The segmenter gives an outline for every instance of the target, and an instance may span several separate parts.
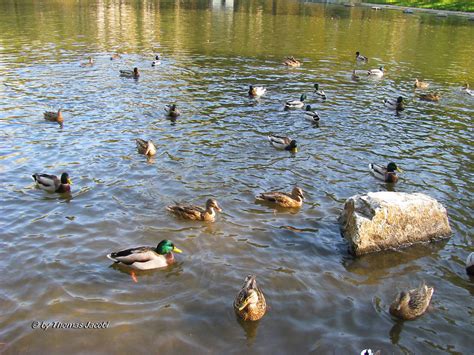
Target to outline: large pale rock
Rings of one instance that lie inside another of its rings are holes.
[[[344,205],[344,209],[339,219],[343,236],[350,242],[352,254],[359,255],[382,250],[399,248],[419,242],[425,242],[449,236],[451,232],[446,209],[434,199],[421,193],[381,192],[371,192],[366,195],[356,195],[349,198]]]

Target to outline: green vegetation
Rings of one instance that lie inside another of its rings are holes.
[[[453,0],[403,0],[399,1],[395,0],[364,0],[364,2],[371,3],[393,5],[412,7],[431,9],[442,10],[460,11],[469,12],[474,12],[474,0],[463,0],[459,1]]]

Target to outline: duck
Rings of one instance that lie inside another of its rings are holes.
[[[33,178],[39,188],[46,191],[50,192],[63,193],[71,192],[71,188],[72,182],[67,172],[62,172],[60,179],[56,175],[44,174],[40,174],[36,173],[32,175]]]
[[[206,201],[206,208],[204,209],[198,206],[177,204],[177,205],[166,206],[166,209],[176,216],[185,219],[192,220],[196,220],[210,222],[214,222],[216,214],[215,210],[222,212],[222,210],[218,204],[216,200],[211,198]]]
[[[262,290],[257,286],[256,277],[255,275],[248,275],[245,279],[244,283],[237,295],[234,301],[233,306],[235,312],[238,317],[245,321],[256,321],[262,318],[266,312],[266,301]]]
[[[318,112],[314,111],[312,111],[312,109],[310,105],[307,105],[305,110],[304,113],[306,119],[314,123],[315,123],[319,122],[320,118],[320,116]]]
[[[296,141],[288,137],[284,136],[275,135],[271,135],[267,137],[270,142],[271,145],[276,148],[282,150],[286,150],[295,153],[297,152],[297,148]]]
[[[293,57],[293,56],[289,57],[286,57],[284,60],[283,64],[287,66],[294,67],[299,67],[301,64],[301,62]]]
[[[139,138],[136,138],[136,142],[138,153],[143,154],[148,156],[152,156],[156,154],[157,151],[155,146],[151,140],[147,141]]]
[[[441,97],[440,97],[439,93],[435,92],[436,93],[431,93],[421,94],[420,93],[419,98],[424,101],[438,102],[439,101]]]
[[[115,53],[111,55],[110,60],[112,60],[121,59],[122,57],[120,54],[116,53]]]
[[[302,94],[300,98],[300,100],[291,100],[286,102],[285,105],[285,110],[291,109],[302,108],[304,105],[304,101],[306,98],[307,97],[306,94]]]
[[[474,252],[473,252],[469,254],[466,260],[466,271],[468,275],[470,275],[474,276]]]
[[[166,105],[164,109],[166,112],[167,116],[174,118],[178,117],[181,114],[176,105],[177,104],[169,104],[171,105]]]
[[[120,76],[125,77],[131,78],[135,78],[135,79],[139,77],[140,75],[139,71],[137,67],[136,67],[132,70],[120,70]]]
[[[389,108],[393,110],[399,111],[403,111],[404,109],[404,100],[402,96],[399,96],[396,100],[392,99],[384,99],[384,105]]]
[[[325,100],[327,99],[327,97],[324,91],[323,90],[319,90],[319,84],[315,83],[317,84],[314,84],[315,92],[316,95],[322,99]]]
[[[416,318],[420,316],[425,312],[429,305],[434,291],[434,287],[427,287],[424,283],[418,287],[418,288],[406,291],[402,291],[396,298],[390,306],[389,310],[390,314],[403,320],[411,320]]]
[[[264,201],[273,203],[281,207],[288,208],[297,208],[301,207],[305,198],[302,189],[298,187],[293,187],[291,194],[283,192],[274,191],[272,192],[266,192],[259,194],[256,198],[257,201]]]
[[[469,84],[467,83],[465,83],[462,88],[461,90],[467,94],[471,96],[474,96],[474,91],[469,88]]]
[[[377,350],[375,353],[372,349],[365,349],[361,351],[360,355],[381,355],[381,350]]]
[[[360,62],[364,62],[366,63],[368,62],[368,58],[362,55],[361,55],[359,51],[357,51],[356,54],[356,60]]]
[[[248,94],[251,96],[255,97],[259,97],[265,94],[266,90],[266,88],[262,86],[256,86],[250,85],[249,88]]]
[[[56,123],[62,124],[64,120],[61,109],[57,109],[59,110],[57,112],[51,111],[46,111],[43,113],[44,117],[45,120],[53,122],[58,122]]]
[[[156,248],[149,246],[143,246],[122,250],[117,252],[113,252],[107,255],[108,258],[116,263],[128,266],[134,269],[141,270],[148,270],[167,267],[175,262],[173,252],[178,253],[182,253],[182,251],[175,246],[170,240],[162,240],[157,246]]]
[[[417,88],[421,89],[425,89],[429,87],[429,83],[421,81],[419,81],[416,77],[415,80],[414,87]]]
[[[371,69],[367,71],[367,73],[369,76],[373,76],[381,78],[384,74],[384,69],[381,65],[378,69]]]
[[[152,63],[151,65],[153,66],[153,67],[161,64],[160,57],[161,56],[157,55],[156,54],[155,59]]]
[[[380,165],[372,164],[374,163],[369,164],[369,168],[375,177],[387,183],[396,183],[398,180],[398,176],[396,172],[396,171],[400,172],[404,172],[393,162],[391,162],[387,164],[387,168]]]
[[[80,66],[83,67],[89,67],[94,65],[94,59],[92,57],[88,57],[88,61],[86,62],[81,63]]]

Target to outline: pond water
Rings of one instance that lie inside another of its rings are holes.
[[[27,1],[0,2],[0,171],[1,229],[0,350],[9,353],[151,353],[273,353],[358,354],[364,348],[381,349],[383,354],[445,354],[472,353],[474,282],[465,275],[464,260],[473,249],[472,125],[474,99],[459,90],[464,82],[474,83],[474,23],[460,17],[439,18],[428,14],[407,15],[397,11],[286,1]],[[447,206],[454,235],[441,242],[354,258],[349,253],[336,222],[346,199],[354,194],[388,190],[426,193]],[[105,254],[126,247],[155,244],[166,237],[184,251],[170,268],[139,273],[135,283],[127,269],[112,266]],[[436,288],[428,313],[415,321],[400,323],[391,318],[387,309],[398,291],[424,282]],[[236,320],[231,304],[248,273],[255,273],[270,306],[263,320],[246,325]],[[210,197],[216,198],[223,209],[215,223],[191,223],[174,218],[164,208],[175,201],[202,204]],[[255,203],[254,195],[266,190],[290,190],[296,184],[306,192],[306,202],[300,210],[286,211]],[[74,183],[71,196],[53,195],[35,188],[30,174],[42,172],[58,174],[67,170]],[[395,187],[378,181],[367,171],[369,162],[384,163],[395,161],[405,171]],[[306,122],[301,111],[283,111],[284,101],[299,98],[305,91],[308,102],[322,115],[319,127]],[[109,322],[107,329],[87,330],[59,329],[31,329],[32,322]],[[270,133],[287,134],[298,141],[298,153],[274,150],[265,138]],[[442,97],[438,103],[420,101],[413,87],[414,78],[425,79]],[[383,80],[351,80],[352,70],[374,68],[381,65],[387,70]],[[135,137],[153,139],[159,151],[150,161],[135,151]],[[407,108],[398,115],[384,107],[382,99],[405,96]],[[43,120],[42,111],[63,108],[64,127]],[[175,101],[183,113],[175,123],[166,118],[162,106]],[[267,94],[258,100],[247,97],[248,84],[267,86]],[[118,71],[136,66],[142,71],[139,80],[120,77]],[[283,57],[292,55],[303,62],[299,69],[282,66]],[[313,84],[318,82],[329,98],[323,103],[312,92]],[[353,54],[358,50],[370,58],[369,64],[356,65]],[[80,66],[90,55],[96,60],[93,68]],[[156,52],[162,55],[160,66],[150,66]],[[122,59],[110,61],[111,53],[122,53]]]

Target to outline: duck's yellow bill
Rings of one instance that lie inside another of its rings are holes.
[[[67,180],[68,184],[72,185],[72,180],[68,178]]]
[[[182,250],[179,249],[175,247],[174,246],[173,251],[177,253],[182,253]]]
[[[396,170],[401,173],[404,171],[398,167],[397,168]]]

